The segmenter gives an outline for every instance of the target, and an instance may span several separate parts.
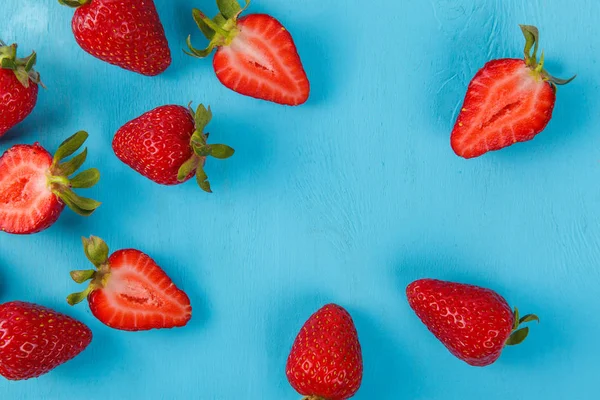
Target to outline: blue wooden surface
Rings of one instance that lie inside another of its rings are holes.
[[[167,72],[156,78],[142,77],[98,61],[77,48],[70,29],[71,10],[51,1],[2,0],[1,38],[19,43],[22,51],[38,50],[38,68],[47,86],[32,116],[0,142],[0,152],[17,143],[39,141],[52,151],[67,136],[83,128],[90,132],[88,165],[102,168],[102,181],[89,193],[105,203],[89,220],[67,211],[52,229],[31,237],[0,235],[0,301],[27,300],[50,306],[85,321],[94,331],[94,342],[81,356],[37,380],[13,383],[0,379],[1,399],[166,399],[298,399],[287,383],[284,368],[289,347],[306,317],[328,301],[346,306],[354,317],[364,352],[365,376],[356,399],[596,399],[599,349],[600,201],[599,3],[593,0],[565,2],[558,0],[447,0],[297,1],[261,0],[251,5],[251,12],[267,12],[280,19],[293,35],[314,89],[307,105],[290,109],[240,96],[219,85],[209,61],[189,58],[180,51],[189,32],[201,43],[190,12],[193,5],[215,13],[211,0],[156,0],[175,59]],[[534,141],[469,161],[455,157],[449,145],[449,134],[469,80],[489,58],[521,57],[523,43],[518,23],[538,24],[549,70],[558,76],[580,75],[572,84],[560,88],[553,121]],[[63,299],[77,287],[68,278],[69,269],[87,267],[78,238],[91,233],[105,238],[113,250],[132,246],[148,252],[191,297],[195,314],[185,329],[127,334],[109,329],[94,319],[85,304],[71,309]],[[405,301],[404,288],[413,278],[434,277],[480,284],[496,290],[524,312],[536,312],[542,320],[522,346],[506,349],[500,361],[485,369],[472,368],[452,357],[415,317]],[[215,195],[206,195],[191,182],[175,188],[155,185],[121,164],[111,151],[111,137],[122,124],[157,105],[186,104],[191,100],[212,105],[211,137],[237,149],[234,159],[207,163]]]

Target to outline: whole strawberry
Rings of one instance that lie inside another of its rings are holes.
[[[538,61],[537,55],[539,38],[538,29],[532,26],[521,26],[526,42],[524,59],[499,59],[488,62],[475,76],[469,85],[463,105],[451,135],[451,145],[456,154],[465,158],[478,157],[490,151],[498,150],[516,143],[530,140],[545,129],[551,118],[556,99],[556,85],[565,85],[576,77],[566,80],[553,77],[544,68],[544,53]]]
[[[235,151],[230,147],[222,144],[206,144],[209,134],[202,133],[212,117],[211,109],[200,105],[195,112],[190,108],[174,105],[167,105],[156,108],[129,122],[119,129],[113,139],[112,147],[117,157],[123,162],[139,173],[157,183],[165,185],[175,185],[183,183],[195,175],[199,186],[207,192],[211,192],[210,184],[203,168],[208,155],[222,160],[231,157]]]
[[[17,44],[7,46],[0,40],[0,138],[13,127],[24,120],[32,111],[36,105],[38,93],[38,85],[41,84],[39,74],[33,68],[36,61],[36,53],[34,52],[27,58],[20,59],[16,57],[17,51]]]
[[[345,309],[335,304],[328,304],[312,315],[302,328],[294,342],[292,349],[287,361],[286,372],[288,380],[294,389],[308,400],[345,400],[355,395],[361,384],[363,372],[362,354],[357,332],[351,317]]]
[[[220,82],[230,89],[244,95],[285,105],[297,106],[307,101],[310,90],[310,85],[291,35],[279,21],[266,14],[252,14],[238,18],[249,4],[249,0],[245,0],[245,8],[241,8],[237,0],[216,0],[220,13],[212,20],[197,9],[193,9],[193,18],[202,32],[210,42],[206,49],[200,50],[194,48],[188,36],[187,43],[189,50],[188,54],[195,57],[202,58],[209,56],[215,47],[217,48],[213,61],[214,70]]]
[[[532,314],[519,318],[518,309],[513,312],[504,298],[491,290],[471,285],[428,279],[421,279],[410,284],[406,291],[409,304],[424,324],[448,349],[455,356],[473,366],[486,366],[496,362],[505,346],[519,344],[528,336],[529,327],[520,328],[520,324],[532,321],[539,321],[538,317]]]
[[[101,204],[94,200],[78,196],[73,190],[77,188],[89,188],[95,185],[100,177],[99,171],[94,168],[83,171],[73,177],[71,177],[83,164],[87,155],[87,149],[67,161],[63,161],[81,147],[88,137],[86,132],[80,131],[63,142],[53,156],[37,143],[33,145],[14,145],[0,157],[0,231],[15,234],[29,234],[36,233],[48,228],[56,222],[66,205],[79,215],[90,216]]]
[[[70,317],[45,307],[30,303],[16,301],[0,304],[0,375],[10,380],[22,380],[39,377],[80,354],[90,343],[92,339],[92,333],[89,328],[82,323]]]
[[[153,0],[58,0],[61,4],[76,8],[72,21],[72,29],[76,40],[81,48],[93,56],[109,63],[137,73],[149,76],[155,76],[165,71],[171,63],[171,56],[166,37],[155,6]]]
[[[132,331],[179,327],[185,326],[191,318],[192,310],[188,296],[176,286],[161,268],[149,256],[138,250],[132,249],[119,250],[109,256],[108,246],[99,237],[82,238],[85,255],[94,265],[96,269],[71,271],[71,278],[78,283],[90,282],[85,291],[69,295],[67,300],[70,305],[75,305],[87,298],[91,312],[96,318],[109,327],[121,330]]]

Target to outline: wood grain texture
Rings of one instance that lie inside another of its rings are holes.
[[[295,335],[309,315],[328,301],[344,305],[355,319],[364,353],[365,377],[356,399],[398,400],[513,399],[594,399],[599,345],[600,222],[599,3],[594,0],[530,0],[458,0],[341,2],[310,0],[295,3],[270,0],[253,2],[251,12],[268,12],[280,20],[293,35],[313,88],[308,104],[292,109],[239,96],[218,84],[208,60],[195,60],[182,53],[188,33],[201,40],[191,17],[192,6],[215,13],[213,1],[156,0],[173,55],[173,64],[161,77],[145,78],[98,61],[77,48],[70,29],[71,10],[52,1],[3,0],[0,38],[38,52],[38,68],[48,89],[40,93],[38,106],[26,121],[0,141],[0,152],[17,143],[39,141],[51,151],[77,129],[90,131],[88,163],[102,169],[101,183],[88,194],[104,202],[96,214],[84,220],[67,211],[52,229],[31,237],[0,236],[0,301],[30,300],[76,316],[92,328],[95,340],[83,355],[38,380],[16,383],[0,380],[2,399],[61,399],[79,392],[89,399],[298,399],[285,380],[285,361]],[[532,141],[467,162],[454,156],[449,144],[450,131],[470,78],[489,58],[521,57],[523,44],[518,23],[538,25],[549,71],[561,77],[579,73],[577,80],[559,90],[554,117],[547,129]],[[136,247],[150,254],[191,297],[194,313],[186,329],[130,334],[108,329],[94,319],[85,305],[70,309],[63,298],[77,288],[68,277],[69,269],[86,267],[79,237],[92,234],[103,237],[112,249]],[[406,303],[404,288],[421,276],[462,281],[494,288],[524,312],[535,312],[542,320],[522,346],[507,349],[497,364],[483,370],[470,367],[453,358],[420,323]],[[206,164],[215,194],[207,196],[192,183],[176,187],[157,186],[121,164],[111,151],[111,138],[121,125],[157,105],[186,104],[191,100],[212,105],[211,140],[229,144],[237,150],[233,159]]]

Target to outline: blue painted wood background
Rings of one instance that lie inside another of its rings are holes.
[[[598,290],[600,278],[600,186],[599,3],[594,0],[514,0],[298,1],[260,0],[251,5],[251,12],[267,12],[280,19],[293,34],[313,88],[308,104],[290,109],[240,96],[219,85],[209,61],[192,59],[181,51],[190,32],[198,45],[202,41],[190,15],[193,5],[215,13],[212,0],[156,0],[175,59],[166,73],[156,78],[142,77],[96,60],[77,47],[70,29],[71,10],[52,1],[2,0],[1,38],[19,43],[22,51],[38,50],[38,67],[47,86],[30,118],[0,141],[0,152],[17,143],[39,141],[52,151],[67,136],[83,128],[90,132],[88,165],[102,168],[101,184],[88,192],[105,204],[88,220],[66,211],[55,226],[41,234],[24,238],[0,234],[0,301],[27,300],[50,306],[85,321],[94,331],[94,342],[82,355],[38,380],[12,383],[0,379],[2,399],[62,399],[76,396],[91,399],[298,399],[287,383],[284,368],[289,349],[304,320],[324,303],[335,302],[347,307],[355,319],[364,351],[365,376],[356,399],[596,399],[600,332]],[[549,71],[563,78],[578,72],[575,82],[559,89],[553,121],[535,140],[467,162],[453,155],[448,137],[471,76],[490,58],[521,57],[523,42],[518,23],[538,24]],[[135,247],[148,252],[192,298],[194,319],[185,329],[132,334],[111,330],[94,319],[85,304],[71,309],[63,298],[78,287],[68,277],[69,269],[88,267],[78,238],[92,234],[103,237],[113,249]],[[485,369],[472,368],[452,357],[415,317],[405,301],[404,286],[422,276],[476,283],[496,290],[524,312],[536,312],[542,320],[522,346],[506,349],[498,363]],[[111,151],[111,137],[123,123],[163,103],[186,104],[191,100],[212,105],[215,117],[209,128],[213,140],[230,144],[238,151],[230,161],[210,161],[206,167],[216,194],[207,196],[192,183],[164,188],[144,179],[120,163]]]

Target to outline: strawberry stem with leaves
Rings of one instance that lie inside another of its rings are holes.
[[[556,85],[563,85],[567,84],[576,78],[576,75],[568,79],[562,79],[554,77],[544,70],[544,52],[542,51],[539,61],[538,62],[537,54],[539,46],[539,31],[535,26],[527,25],[520,25],[520,27],[526,40],[524,51],[524,56],[526,64],[529,67],[545,81],[549,82],[556,91]]]
[[[209,133],[204,134],[204,130],[212,118],[212,113],[209,105],[207,109],[204,105],[200,104],[195,111],[191,108],[191,102],[188,106],[190,112],[194,119],[195,125],[195,130],[190,141],[190,145],[193,151],[192,157],[185,162],[180,168],[178,172],[178,180],[183,182],[189,174],[195,171],[198,185],[206,192],[212,193],[209,181],[203,167],[206,157],[211,156],[218,159],[226,159],[230,157],[234,154],[235,150],[227,145],[221,144],[207,144]]]
[[[514,322],[511,335],[510,335],[505,344],[508,346],[517,345],[521,343],[525,340],[529,333],[529,327],[520,328],[521,324],[534,321],[540,322],[539,317],[533,314],[528,314],[522,317],[520,317],[518,308],[515,307],[514,314]]]
[[[92,236],[89,238],[82,237],[82,243],[84,248],[84,252],[89,261],[96,267],[96,269],[71,271],[70,276],[76,283],[81,284],[89,280],[92,280],[84,291],[71,294],[67,297],[67,303],[73,306],[85,300],[90,293],[97,289],[103,288],[106,284],[107,280],[110,275],[110,266],[108,263],[109,249],[106,243],[100,237]]]
[[[20,83],[26,88],[28,88],[31,82],[38,84],[45,88],[45,87],[41,81],[39,73],[33,69],[37,59],[37,55],[34,50],[32,54],[25,58],[17,58],[17,44],[13,44],[8,46],[2,41],[0,39],[0,68],[12,70]]]
[[[70,208],[79,215],[85,216],[89,216],[99,207],[101,203],[91,199],[78,196],[72,189],[93,187],[100,180],[100,173],[95,167],[81,172],[74,177],[70,178],[85,162],[87,155],[87,148],[77,155],[68,161],[62,161],[80,149],[88,137],[88,133],[84,131],[80,131],[75,134],[64,141],[59,147],[54,156],[47,178],[48,183],[53,193],[57,196]]]
[[[195,48],[191,42],[191,35],[189,35],[186,41],[189,51],[184,50],[185,53],[191,56],[199,58],[204,58],[211,54],[214,48],[220,46],[224,46],[230,44],[237,34],[237,19],[242,12],[249,6],[251,0],[244,0],[244,7],[240,6],[238,0],[217,0],[217,5],[220,13],[212,19],[208,18],[201,10],[193,8],[192,12],[193,18],[199,28],[209,41],[209,45],[204,49],[200,50]]]

